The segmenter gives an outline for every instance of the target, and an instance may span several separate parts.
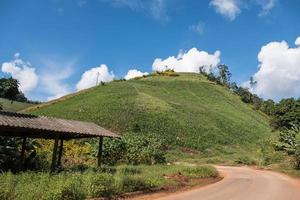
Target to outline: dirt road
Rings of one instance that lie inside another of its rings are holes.
[[[162,198],[158,198],[157,200],[300,200],[300,181],[278,173],[269,171],[257,170],[252,169],[245,167],[217,167],[218,169],[225,177],[222,181],[205,187],[184,192],[180,193],[176,193]]]

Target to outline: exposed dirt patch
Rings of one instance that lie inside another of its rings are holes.
[[[180,151],[184,153],[189,153],[190,155],[199,154],[200,152],[196,150],[191,148],[182,147],[181,146]]]
[[[207,178],[199,178],[191,179],[186,177],[179,173],[176,173],[176,174],[165,176],[165,178],[174,180],[174,181],[178,182],[178,185],[168,186],[164,186],[160,188],[158,188],[148,192],[138,192],[134,193],[126,194],[121,197],[117,198],[120,199],[141,200],[151,200],[157,198],[166,196],[170,194],[171,193],[173,194],[179,192],[186,191],[191,189],[195,189],[201,187],[211,184],[215,183],[223,179],[223,177]]]
[[[182,186],[188,185],[191,180],[187,177],[182,174],[181,172],[177,172],[177,173],[170,175],[163,175],[164,178],[167,179],[174,181],[175,181],[179,184],[177,185],[184,185]]]

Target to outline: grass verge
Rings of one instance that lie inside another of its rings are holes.
[[[28,200],[49,200],[58,200],[62,199],[67,200],[74,200],[98,198],[111,198],[121,196],[126,193],[130,193],[138,191],[149,192],[172,187],[180,187],[195,184],[193,180],[201,178],[214,178],[218,177],[217,170],[210,166],[195,166],[173,165],[140,165],[136,166],[128,165],[121,165],[114,167],[91,168],[84,171],[65,171],[58,174],[51,175],[45,172],[26,172],[18,174],[6,173],[0,174],[0,200],[7,200],[17,199]]]

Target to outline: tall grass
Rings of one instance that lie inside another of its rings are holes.
[[[139,191],[149,191],[155,188],[159,188],[167,185],[169,186],[178,184],[174,181],[163,177],[166,175],[181,173],[187,177],[196,178],[200,178],[213,177],[217,176],[217,171],[212,167],[206,166],[190,167],[178,165],[157,165],[149,166],[145,165],[133,166],[128,166],[124,165],[122,166],[97,169],[90,169],[83,172],[74,172],[70,171],[52,175],[42,172],[38,173],[30,172],[26,172],[15,175],[11,173],[4,173],[0,175],[0,199],[5,200],[76,200],[101,197],[111,197],[130,192]]]

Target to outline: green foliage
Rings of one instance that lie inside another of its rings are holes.
[[[134,80],[108,83],[105,87],[95,87],[62,100],[43,105],[39,105],[32,113],[55,117],[93,122],[103,127],[119,133],[134,132],[139,135],[153,134],[156,138],[164,142],[168,148],[185,147],[200,150],[203,156],[211,156],[217,154],[224,154],[225,151],[233,153],[238,152],[242,149],[246,151],[256,151],[259,141],[270,136],[270,131],[268,118],[252,109],[252,107],[242,102],[239,97],[226,88],[208,81],[204,75],[188,73],[179,73],[178,77],[154,76],[149,76],[145,78]]]
[[[163,71],[156,71],[153,73],[149,75],[152,76],[171,76],[175,77],[180,75],[177,73],[172,69],[165,68],[167,69]]]
[[[163,148],[163,142],[154,135],[150,134],[142,134],[128,133],[123,135],[122,139],[118,140],[110,140],[104,143],[104,147],[105,151],[104,156],[104,162],[110,164],[114,164],[118,162],[123,162],[133,164],[148,164],[165,163],[165,152]]]
[[[300,127],[300,99],[297,100],[293,98],[288,98],[290,99],[284,99],[275,105],[273,112],[273,118],[271,122],[272,128],[282,130],[286,129],[290,129],[294,126],[296,126]]]
[[[216,168],[205,166],[199,166],[195,169],[188,171],[190,167],[179,165],[158,165],[146,166],[142,165],[136,166],[123,166],[115,167],[113,171],[111,168],[107,169],[91,169],[81,172],[63,172],[59,174],[37,173],[27,172],[16,174],[15,175],[9,172],[0,174],[0,200],[13,200],[17,199],[28,200],[76,200],[96,198],[106,197],[107,198],[113,198],[128,192],[145,191],[166,186],[171,186],[177,183],[172,180],[166,179],[164,175],[170,175],[181,172],[192,178],[211,177],[216,177]]]
[[[124,192],[128,193],[126,192],[143,191],[149,190],[151,189],[151,185],[149,185],[142,177],[134,176],[130,176],[127,175],[123,176],[121,180],[117,182],[117,186],[120,191]]]
[[[280,133],[279,141],[276,145],[276,150],[287,152],[288,154],[293,156],[294,158],[295,166],[296,168],[300,168],[300,129],[299,127],[294,125],[291,129],[289,129],[285,130]]]
[[[195,178],[203,178],[216,177],[218,176],[218,172],[214,167],[210,166],[203,166],[199,167],[195,166],[196,167],[190,167],[183,170],[183,174],[188,177]]]
[[[18,138],[6,137],[0,136],[0,171],[6,171],[10,170],[14,172],[21,170],[22,170],[23,166],[20,162],[21,159],[20,156],[21,147],[23,139],[22,138]],[[31,139],[27,139],[25,149],[25,161],[24,165],[25,169],[32,169],[30,170],[36,169],[41,167],[40,164],[41,160],[38,160],[38,158],[36,155],[35,149],[39,146],[36,140]]]
[[[220,83],[221,84],[229,87],[230,83],[231,74],[227,65],[226,65],[220,64],[222,65],[218,65],[218,69],[219,73],[218,80]]]
[[[11,138],[0,136],[0,171],[7,171],[8,169],[12,169],[13,171],[17,170],[18,164],[19,164],[18,159],[19,159],[18,144],[17,140],[15,138]]]
[[[89,192],[91,197],[108,197],[112,195],[115,195],[113,194],[117,192],[115,191],[114,190],[114,178],[112,174],[104,173],[100,174],[96,174],[93,176],[91,176],[90,181]]]
[[[124,160],[126,153],[126,145],[123,139],[106,139],[104,143],[104,150],[105,150],[103,154],[103,162],[110,165],[116,164],[116,163],[121,161]]]
[[[260,109],[265,113],[270,116],[272,116],[274,111],[275,102],[273,100],[269,99],[265,101],[263,101],[263,102]]]
[[[9,78],[1,78],[0,81],[0,97],[10,99],[11,101],[15,101],[26,102],[27,100],[27,99],[24,95],[19,89],[19,83],[17,79]]]
[[[72,181],[68,181],[62,188],[61,192],[54,196],[54,199],[61,200],[82,200],[86,199],[86,195],[84,189],[82,188],[83,182],[80,178],[75,178],[77,179],[72,179]]]

